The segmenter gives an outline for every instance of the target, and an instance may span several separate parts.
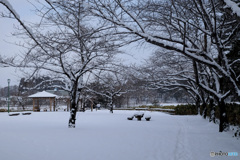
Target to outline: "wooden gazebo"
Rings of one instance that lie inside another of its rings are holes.
[[[29,96],[28,97],[33,99],[33,111],[40,111],[39,103],[39,99],[49,99],[50,104],[49,106],[51,112],[52,110],[52,105],[53,107],[53,111],[55,111],[56,104],[55,103],[55,102],[57,95],[44,91],[40,92],[39,92]]]

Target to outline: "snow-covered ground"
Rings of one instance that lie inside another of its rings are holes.
[[[213,160],[217,159],[226,160],[240,159],[240,156],[220,156],[210,157],[210,152],[238,152],[240,155],[240,141],[232,137],[231,133],[218,133],[218,126],[203,119],[199,116],[175,116],[157,112],[143,112],[147,115],[152,117],[151,121],[147,121],[127,120],[127,117],[131,116],[137,111],[115,111],[112,115],[106,109],[92,112],[88,111],[84,113],[78,113],[77,117],[76,128],[72,129],[67,128],[69,112],[35,112],[30,115],[8,116],[8,113],[0,113],[0,159],[3,160]]]

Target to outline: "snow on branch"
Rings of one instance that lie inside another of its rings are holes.
[[[234,2],[230,0],[224,0],[225,4],[226,2],[226,7],[228,7],[232,9],[233,13],[236,13],[238,17],[239,16],[240,18],[240,8],[237,3]]]
[[[4,5],[13,15],[19,19],[20,19],[20,17],[16,11],[14,9],[10,3],[6,0],[0,0],[0,3]]]
[[[38,41],[35,37],[32,31],[29,27],[25,25],[23,21],[21,19],[19,15],[14,9],[10,3],[6,0],[0,0],[0,4],[1,4],[7,8],[14,17],[20,24],[24,29],[32,40],[39,46],[40,46],[41,49],[47,53],[47,52],[43,47]]]

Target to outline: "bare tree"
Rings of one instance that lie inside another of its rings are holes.
[[[215,77],[216,83],[219,92],[216,92],[200,80],[196,81],[199,86],[206,91],[211,93],[219,99],[220,111],[220,115],[225,115],[224,100],[229,95],[234,93],[240,96],[240,87],[238,84],[238,80],[233,72],[226,56],[227,53],[232,42],[236,37],[239,30],[239,17],[227,7],[224,1],[215,1],[211,0],[205,1],[201,0],[154,1],[108,0],[100,1],[90,0],[91,1],[94,14],[106,20],[118,28],[118,34],[124,34],[136,40],[143,40],[156,46],[182,54],[188,57],[194,61],[197,71],[200,71],[198,63],[210,67],[214,72],[217,77]],[[222,90],[223,86],[223,79],[233,86],[233,90]],[[221,133],[224,129],[223,125],[225,117],[221,117],[219,130]]]
[[[206,119],[207,109],[207,103],[215,99],[218,103],[218,97],[214,95],[219,93],[219,89],[217,85],[218,80],[216,74],[212,69],[207,66],[197,63],[186,57],[178,53],[164,54],[164,51],[156,51],[149,59],[146,63],[146,66],[140,68],[141,74],[145,75],[145,79],[148,79],[148,82],[152,88],[158,89],[173,90],[185,90],[195,102],[197,107],[200,108],[200,103],[202,110],[199,111]],[[199,85],[200,82],[212,90],[209,93],[208,90],[203,88]],[[214,118],[214,112],[210,119]],[[213,106],[210,110],[214,110]]]
[[[87,3],[83,0],[59,1],[54,2],[46,0],[47,4],[43,4],[41,9],[36,9],[38,14],[41,18],[41,22],[37,24],[32,25],[30,41],[27,42],[28,51],[20,57],[21,61],[8,61],[8,64],[17,67],[33,68],[33,74],[42,70],[48,71],[55,78],[62,81],[65,85],[62,89],[68,91],[71,101],[70,109],[71,108],[68,128],[75,128],[76,114],[80,96],[85,84],[84,81],[91,74],[99,70],[107,70],[114,57],[117,52],[117,47],[114,43],[112,37],[105,33],[106,29],[104,25],[93,25],[93,22],[97,24],[98,20],[90,15]],[[26,37],[26,30],[19,34],[19,36]]]
[[[182,54],[202,64],[207,65],[215,69],[219,74],[225,76],[235,87],[235,92],[239,94],[239,87],[236,82],[236,79],[226,70],[229,66],[225,55],[224,49],[219,50],[222,47],[228,47],[231,43],[231,39],[236,38],[236,33],[238,30],[239,20],[236,16],[232,20],[233,31],[227,38],[226,35],[229,31],[227,29],[225,34],[221,33],[222,28],[227,28],[228,23],[220,18],[222,17],[217,17],[216,13],[226,13],[218,9],[224,5],[222,4],[216,4],[212,1],[207,1],[207,2],[199,0],[193,1],[172,1],[168,2],[154,1],[131,1],[107,0],[99,2],[97,1],[92,1],[94,4],[94,14],[113,23],[112,24],[122,28],[119,32],[123,34],[127,34],[146,41],[147,42],[168,50],[171,50]],[[214,59],[217,58],[223,57],[221,61],[226,61],[222,64],[219,64],[218,60]],[[215,20],[213,22],[209,19]],[[222,66],[227,64],[228,66]]]
[[[197,98],[198,96],[201,100],[201,97],[199,93],[199,88],[196,84],[194,78],[194,74],[192,64],[192,60],[178,53],[166,54],[164,54],[164,51],[156,50],[158,51],[154,52],[152,56],[146,61],[146,65],[140,68],[141,73],[147,77],[143,79],[148,79],[148,82],[151,88],[155,89],[176,90],[185,90],[191,97],[195,99],[197,105]]]
[[[125,87],[128,80],[128,79],[127,75],[122,67],[121,67],[116,68],[111,70],[113,71],[109,72],[101,72],[97,75],[95,75],[95,78],[93,83],[88,88],[89,91],[106,98],[108,102],[108,106],[109,108],[111,113],[113,113],[113,109],[115,102],[116,99],[124,94],[126,94],[128,91],[130,89]]]

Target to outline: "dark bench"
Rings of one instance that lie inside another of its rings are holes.
[[[143,119],[144,113],[140,113],[138,114],[134,114],[133,116],[126,118],[129,120],[133,120],[134,117],[137,118],[138,121],[141,121],[142,117]],[[145,117],[146,121],[150,121],[151,117],[152,116],[147,116]]]
[[[146,121],[150,121],[151,117],[150,116],[146,116],[148,117],[145,117]]]
[[[25,112],[23,113],[21,114],[23,115],[31,115],[31,112]]]
[[[17,116],[21,113],[9,113],[9,116]]]
[[[134,116],[130,117],[126,118],[129,120],[133,120]]]

